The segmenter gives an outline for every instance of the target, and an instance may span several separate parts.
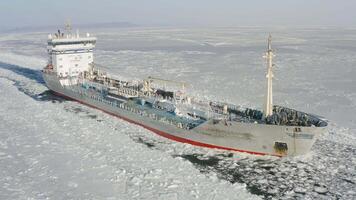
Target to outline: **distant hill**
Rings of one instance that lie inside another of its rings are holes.
[[[85,29],[106,28],[121,28],[134,27],[138,27],[139,25],[128,22],[109,22],[105,23],[98,23],[78,24],[73,24],[72,26],[73,30],[80,29]],[[28,26],[22,27],[8,28],[0,30],[0,32],[4,33],[31,32],[44,32],[57,30],[58,28],[63,29],[64,29],[64,23],[59,25],[41,26]]]
[[[127,22],[111,22],[107,23],[101,23],[83,24],[73,25],[74,29],[75,27],[82,28],[114,28],[135,27],[139,26],[139,25]]]

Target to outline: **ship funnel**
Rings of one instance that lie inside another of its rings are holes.
[[[266,58],[267,64],[267,72],[266,76],[267,80],[267,89],[266,100],[264,110],[264,116],[267,117],[273,114],[273,98],[272,87],[273,71],[272,73],[273,62],[272,62],[274,55],[271,46],[271,42],[272,38],[269,34],[268,41],[267,51],[264,57]]]

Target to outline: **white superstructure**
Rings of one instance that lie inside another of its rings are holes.
[[[93,64],[93,48],[95,47],[96,39],[95,37],[91,37],[88,33],[84,37],[80,36],[78,32],[74,34],[69,33],[71,32],[61,33],[59,29],[58,32],[54,34],[50,34],[48,37],[48,46],[47,46],[49,57],[48,68],[52,68],[54,72],[56,72],[58,77],[64,78],[76,76],[86,71],[88,71]],[[65,81],[61,84],[70,84]]]

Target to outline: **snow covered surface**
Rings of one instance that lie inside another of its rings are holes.
[[[46,33],[25,33],[0,36],[0,199],[203,199],[256,199],[263,198],[338,199],[355,199],[356,167],[356,72],[356,29],[334,29],[330,28],[298,29],[276,28],[272,29],[240,27],[212,29],[136,28],[122,29],[102,29],[91,33],[98,37],[97,48],[95,52],[96,62],[114,75],[128,79],[152,76],[185,81],[190,84],[189,90],[202,98],[216,99],[258,108],[262,106],[265,82],[265,66],[262,58],[268,33],[272,32],[274,48],[277,54],[274,87],[274,103],[323,116],[329,120],[329,130],[315,144],[310,154],[300,157],[279,159],[200,148],[167,140],[144,129],[85,106],[53,96],[47,91],[39,71],[46,63]]]

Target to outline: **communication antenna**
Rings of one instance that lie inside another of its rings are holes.
[[[71,35],[72,27],[70,19],[69,21],[68,19],[65,25],[65,29],[67,33],[67,34]]]

